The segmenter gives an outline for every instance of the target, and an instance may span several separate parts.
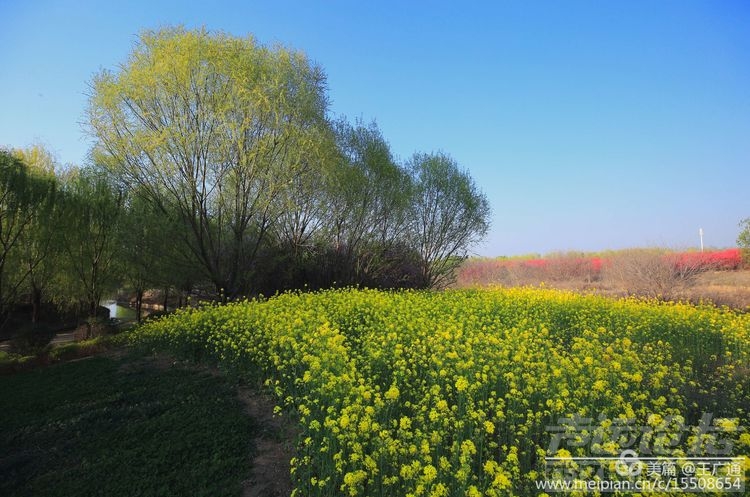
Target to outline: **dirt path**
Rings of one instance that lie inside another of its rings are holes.
[[[290,461],[293,456],[293,443],[297,435],[290,421],[273,414],[274,403],[267,397],[259,394],[250,388],[239,388],[238,397],[244,405],[246,413],[255,420],[259,426],[258,434],[253,442],[256,450],[252,463],[251,476],[243,484],[243,497],[290,497],[293,488],[290,477]]]
[[[50,342],[50,345],[57,345],[74,342],[75,340],[75,334],[74,330],[69,332],[65,332],[57,333]]]
[[[73,330],[69,332],[62,332],[55,334],[51,341],[50,340],[50,345],[60,345],[76,341]],[[13,339],[8,340],[0,341],[0,351],[10,351],[12,347]]]

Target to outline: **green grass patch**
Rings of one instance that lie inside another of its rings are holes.
[[[79,361],[64,363],[0,378],[0,496],[170,496],[174,495],[209,496],[240,495],[242,481],[249,473],[252,439],[256,428],[244,413],[233,386],[228,380],[203,371],[178,367],[156,366],[152,361],[130,357],[121,359],[95,357]]]

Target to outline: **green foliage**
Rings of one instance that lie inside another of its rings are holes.
[[[0,378],[0,398],[5,400],[0,415],[0,494],[9,497],[35,496],[160,496],[183,495],[206,496],[234,496],[240,494],[240,482],[246,477],[249,465],[249,444],[254,428],[243,412],[233,388],[226,380],[207,373],[175,367],[161,370],[132,358],[121,360],[94,358],[88,360],[58,365]]]
[[[337,144],[340,155],[338,165],[328,181],[329,216],[325,228],[329,241],[338,253],[343,271],[336,275],[336,280],[343,283],[374,282],[389,270],[388,251],[406,242],[407,218],[411,197],[411,177],[395,160],[386,141],[375,124],[366,125],[360,122],[353,125],[341,120],[335,124]]]
[[[443,284],[457,260],[486,230],[487,204],[466,173],[445,156],[435,156],[435,161],[450,163],[450,168],[416,168],[419,178],[397,163],[377,125],[328,120],[324,72],[302,53],[279,46],[268,48],[253,40],[199,30],[170,28],[142,33],[127,62],[116,72],[103,71],[93,79],[88,124],[96,141],[95,159],[133,194],[147,200],[175,229],[173,239],[196,280],[212,282],[217,293],[230,297],[309,285],[360,284],[379,286],[415,286]],[[428,172],[447,175],[444,182],[458,181],[442,192],[451,203],[441,218],[440,235],[420,240],[418,233],[427,225],[411,221],[426,196],[414,184],[425,179]]]
[[[414,244],[421,257],[423,276],[429,286],[444,286],[452,281],[455,270],[467,255],[467,248],[482,238],[489,228],[490,205],[487,197],[480,191],[467,171],[461,170],[453,159],[442,153],[434,154],[415,154],[410,162],[415,184],[415,194],[412,206]]]
[[[134,293],[138,303],[150,287],[225,299],[295,288],[355,285],[383,288],[439,286],[450,280],[452,269],[487,229],[487,203],[470,178],[448,156],[417,154],[410,165],[399,164],[377,124],[329,119],[324,72],[301,52],[202,29],[169,28],[142,32],[127,61],[116,71],[102,71],[92,79],[87,124],[96,141],[90,165],[64,170],[44,147],[38,145],[0,155],[0,327],[18,328],[21,303],[31,302],[31,322],[38,323],[52,303],[75,318],[94,315],[100,299],[121,286]]]
[[[60,184],[57,176],[58,164],[53,155],[41,145],[35,145],[28,148],[14,151],[14,155],[24,162],[33,173],[48,182],[49,187],[43,200],[37,204],[33,220],[21,234],[19,238],[19,270],[26,272],[28,276],[21,288],[21,293],[28,293],[31,297],[32,308],[31,321],[36,324],[39,320],[43,302],[52,298],[48,293],[53,286],[62,263],[60,251],[54,250],[60,246],[65,225],[61,205]]]
[[[112,185],[110,179],[94,168],[72,169],[66,177],[63,185],[62,216],[65,221],[65,228],[62,232],[61,244],[65,254],[64,262],[68,279],[73,282],[71,289],[64,295],[68,298],[86,303],[89,317],[95,316],[97,306],[105,293],[116,288],[118,281],[119,248],[117,244],[118,231],[123,209],[124,195]]]
[[[184,252],[184,247],[175,241],[180,240],[182,226],[171,223],[165,215],[135,189],[128,192],[115,234],[122,282],[127,290],[134,293],[137,317],[140,322],[143,296],[145,291],[151,288],[176,288],[190,290],[194,277],[189,255]]]
[[[31,355],[43,353],[54,336],[56,329],[46,324],[40,323],[32,323],[28,322],[17,328],[15,337],[11,342],[11,351],[23,355]]]
[[[0,149],[0,327],[2,326],[9,310],[16,302],[19,291],[32,273],[43,256],[38,253],[44,243],[40,238],[45,230],[41,227],[49,220],[50,212],[54,205],[56,183],[47,171],[31,167],[16,155]]]
[[[271,49],[260,45],[251,38],[240,39],[225,35],[177,28],[142,33],[128,61],[117,74],[104,71],[93,79],[88,122],[98,142],[98,159],[127,185],[136,186],[172,221],[186,226],[184,241],[205,277],[234,296],[243,289],[242,276],[253,267],[258,250],[274,217],[275,198],[307,168],[306,158],[317,154],[327,104],[324,91],[325,79],[321,69],[307,60],[304,54],[279,47]]]
[[[36,144],[23,149],[13,150],[13,155],[27,165],[37,175],[50,178],[54,177],[59,167],[58,162],[54,155],[41,144]]]

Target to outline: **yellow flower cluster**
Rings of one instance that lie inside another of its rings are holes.
[[[544,289],[496,289],[434,292],[351,290],[284,294],[273,298],[186,311],[145,325],[133,332],[133,342],[154,349],[166,349],[188,358],[210,361],[248,378],[264,382],[284,412],[293,412],[301,425],[298,452],[292,463],[297,496],[485,496],[536,495],[535,481],[543,471],[550,440],[546,427],[574,414],[601,420],[594,428],[600,432],[609,431],[612,420],[634,418],[642,425],[655,424],[670,415],[694,422],[705,411],[732,420],[732,426],[748,426],[750,398],[750,315],[715,308],[627,299],[615,300]],[[741,450],[748,451],[748,434],[738,428],[731,433]],[[619,454],[619,442],[611,440],[596,449],[608,454]],[[589,445],[567,446],[572,455],[588,455]]]

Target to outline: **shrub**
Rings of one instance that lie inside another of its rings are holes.
[[[48,324],[40,323],[39,324],[27,323],[22,326],[18,331],[18,335],[11,341],[11,351],[22,355],[32,355],[41,352],[50,342],[55,334],[55,329]]]

